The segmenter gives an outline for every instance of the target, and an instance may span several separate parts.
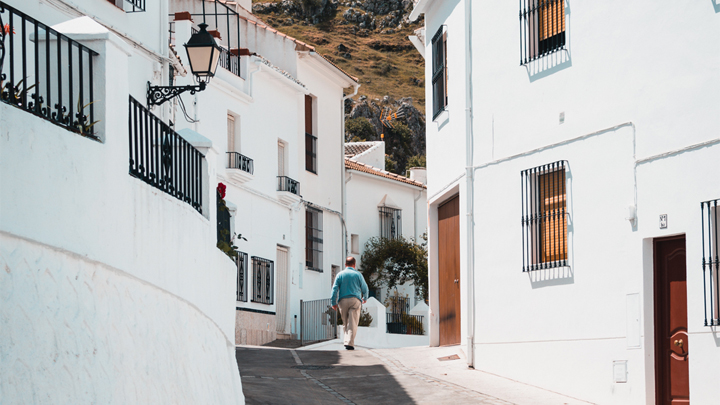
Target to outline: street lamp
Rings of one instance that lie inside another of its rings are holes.
[[[192,35],[188,42],[184,45],[187,53],[191,71],[196,78],[199,84],[195,86],[191,85],[181,86],[151,86],[148,81],[147,98],[148,106],[159,105],[187,91],[191,94],[204,90],[207,84],[214,75],[219,61],[220,52],[213,36],[206,30],[207,24],[199,24],[200,31]]]

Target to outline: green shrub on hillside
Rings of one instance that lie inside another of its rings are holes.
[[[360,117],[347,120],[345,124],[346,138],[352,140],[352,142],[363,141],[368,141],[375,140],[377,137],[376,131],[372,125],[366,118]]]

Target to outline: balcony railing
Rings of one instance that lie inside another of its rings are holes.
[[[253,174],[254,170],[253,160],[237,152],[227,152],[228,158],[228,169],[238,169],[244,171],[248,173]]]
[[[720,209],[719,207],[720,199],[701,202],[701,222],[702,238],[701,236],[703,258],[702,259],[704,305],[705,315],[704,326],[720,326],[720,224]]]
[[[202,214],[202,177],[203,155],[165,123],[151,113],[134,98],[129,97],[129,174],[189,204]]]
[[[240,62],[240,56],[236,54],[237,50],[229,50],[225,48],[220,48],[220,54],[218,64],[232,73],[239,77],[243,77],[241,70],[242,70],[242,66]]]
[[[300,195],[300,186],[299,182],[290,178],[286,176],[278,176],[278,191],[282,191],[289,192],[296,195]]]
[[[4,102],[43,118],[72,131],[94,139],[98,139],[94,126],[96,124],[94,110],[93,63],[96,52],[60,33],[44,24],[0,1],[0,100]]]

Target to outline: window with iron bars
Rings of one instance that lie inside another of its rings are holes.
[[[270,260],[254,256],[252,257],[253,277],[253,290],[252,302],[267,304],[273,304],[274,294],[274,290],[273,286],[274,280],[274,262]]]
[[[402,226],[401,211],[402,210],[388,207],[379,207],[380,219],[380,238],[394,239],[399,238],[402,234]]]
[[[720,326],[720,281],[718,278],[720,275],[720,244],[719,240],[720,234],[718,214],[720,214],[720,209],[718,206],[720,199],[717,199],[701,203],[701,212],[702,246],[703,256],[702,261],[703,277],[705,321],[705,326]]]
[[[522,65],[526,64],[543,56],[565,48],[566,40],[565,0],[521,0],[519,16],[520,20],[521,52],[520,56]]]
[[[323,270],[322,256],[323,244],[323,211],[310,207],[306,207],[306,265],[307,269],[322,272]]]
[[[237,256],[236,263],[237,265],[236,300],[242,302],[247,302],[248,298],[247,287],[248,279],[247,275],[248,265],[248,255],[249,254],[237,251]]]
[[[442,25],[432,39],[432,76],[433,98],[433,120],[437,118],[446,108],[448,104],[447,89],[447,43],[446,26]]]
[[[522,228],[523,272],[528,271],[567,266],[568,264],[566,179],[567,161],[559,161],[530,169],[521,172],[522,214],[521,218]]]

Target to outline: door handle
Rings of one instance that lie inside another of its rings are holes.
[[[683,348],[683,340],[681,339],[677,340],[675,340],[673,344],[678,347]]]
[[[455,279],[454,282],[455,284],[459,283],[459,279]]]

